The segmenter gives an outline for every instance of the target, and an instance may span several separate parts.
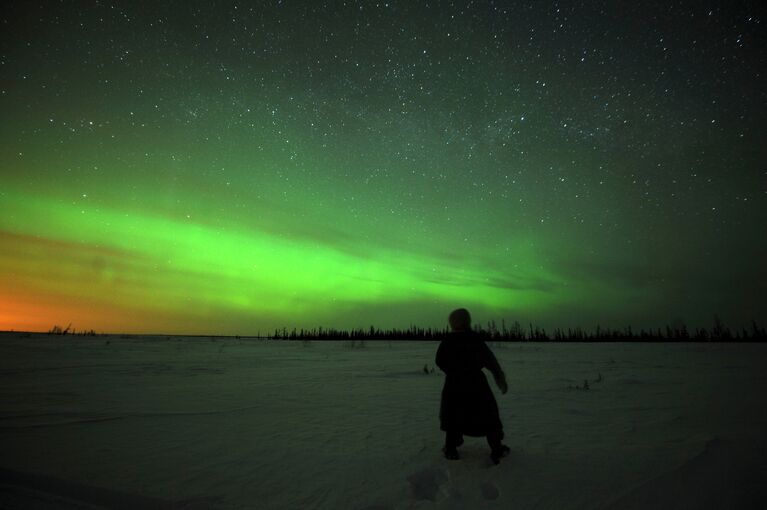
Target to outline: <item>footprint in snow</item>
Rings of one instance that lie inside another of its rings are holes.
[[[411,474],[406,478],[411,485],[413,496],[416,500],[425,500],[436,501],[436,497],[440,486],[446,482],[448,478],[447,474],[444,469],[436,468],[427,468]]]
[[[493,500],[497,499],[499,495],[499,491],[497,487],[493,484],[489,482],[486,482],[481,485],[481,492],[483,497],[487,500]]]

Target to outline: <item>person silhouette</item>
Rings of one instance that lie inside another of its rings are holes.
[[[471,329],[471,316],[467,309],[461,308],[450,313],[449,318],[451,332],[448,337],[441,342],[437,350],[435,363],[446,375],[441,397],[440,414],[440,429],[445,432],[444,456],[448,459],[455,460],[460,459],[457,448],[464,443],[463,436],[486,437],[491,450],[491,459],[494,464],[498,464],[501,458],[509,454],[510,448],[502,443],[504,434],[497,403],[482,369],[486,368],[491,372],[498,387],[503,395],[507,393],[507,386],[505,375],[492,351]]]

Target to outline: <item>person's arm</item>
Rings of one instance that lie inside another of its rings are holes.
[[[436,354],[435,363],[443,372],[447,374],[452,367],[449,366],[449,357],[446,346],[444,341],[441,341]]]
[[[496,383],[502,394],[506,394],[508,389],[505,374],[493,353],[483,341],[484,350],[484,367],[488,369],[492,374]]]

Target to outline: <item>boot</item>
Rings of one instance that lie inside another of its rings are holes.
[[[446,459],[451,460],[458,460],[461,458],[460,457],[455,447],[451,447],[445,446],[442,450]]]
[[[506,456],[510,454],[510,449],[508,446],[501,444],[498,448],[491,450],[491,459],[494,464],[498,465],[501,458]]]

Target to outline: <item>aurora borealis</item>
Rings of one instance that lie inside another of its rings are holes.
[[[736,326],[767,317],[767,179],[765,59],[765,21],[753,2],[394,2],[6,2],[2,7],[0,59],[0,329],[45,330],[56,324],[114,332],[253,334],[281,327],[443,326],[450,309],[465,305],[480,320],[532,321],[547,327],[707,325],[715,313]]]

